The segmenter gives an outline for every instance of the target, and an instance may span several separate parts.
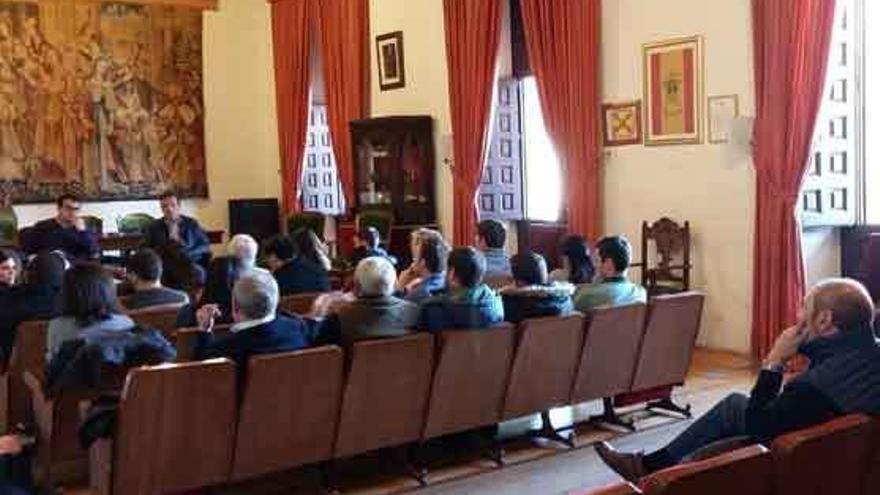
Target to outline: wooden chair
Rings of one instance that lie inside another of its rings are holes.
[[[584,317],[579,313],[564,316],[527,319],[520,323],[517,332],[517,343],[503,406],[502,421],[541,412],[542,428],[532,434],[566,444],[570,447],[574,446],[573,441],[558,434],[552,427],[548,411],[552,408],[568,404],[584,340]]]
[[[315,301],[319,297],[325,293],[315,292],[312,293],[304,293],[284,296],[280,298],[278,309],[285,312],[301,315],[309,314]]]
[[[232,480],[243,480],[272,472],[290,469],[331,458],[340,408],[344,376],[343,351],[335,345],[293,352],[256,356],[250,359],[239,412],[232,475]]]
[[[173,334],[176,329],[177,318],[179,311],[185,304],[180,303],[176,303],[133,310],[126,313],[139,325],[161,331],[168,339],[173,338]]]
[[[187,362],[196,360],[197,346],[199,335],[202,331],[197,328],[182,328],[175,331],[173,341],[177,352],[176,357],[176,363]],[[214,335],[222,335],[230,331],[231,324],[215,324],[213,331]]]
[[[394,214],[389,210],[373,208],[361,211],[356,215],[355,222],[355,227],[357,232],[366,227],[373,227],[377,229],[380,235],[380,243],[385,246],[389,246],[391,241],[391,233],[394,222]]]
[[[82,218],[84,223],[87,230],[94,234],[99,235],[103,235],[103,220],[99,217],[92,215],[84,215],[80,218]]]
[[[834,419],[822,424],[782,435],[772,442],[771,449],[775,463],[776,483],[776,495],[808,494],[813,495],[862,494],[874,449],[874,431],[875,425],[869,416],[855,414]]]
[[[19,238],[18,221],[17,216],[11,206],[6,206],[1,208],[0,209],[0,246],[5,247],[11,247],[19,245]]]
[[[17,329],[15,344],[6,371],[3,377],[3,387],[6,391],[6,431],[18,424],[30,425],[33,421],[33,414],[28,386],[24,381],[24,374],[29,371],[41,375],[46,366],[46,348],[48,321],[28,321],[20,324]]]
[[[437,334],[437,363],[434,371],[427,416],[421,438],[423,442],[435,437],[494,424],[500,421],[502,404],[508,380],[514,349],[514,327],[508,323],[490,329],[478,330],[446,330]]]
[[[642,267],[642,284],[647,290],[649,295],[676,293],[690,290],[690,272],[692,267],[690,256],[691,241],[689,223],[685,221],[683,227],[666,216],[651,224],[642,222],[641,250],[642,256],[642,262],[633,264],[632,267]],[[654,247],[654,256],[650,255],[650,247]]]
[[[130,370],[121,398],[114,438],[97,440],[90,448],[90,475],[92,494],[149,495],[160,493],[181,493],[228,482],[229,471],[232,464],[236,417],[236,372],[234,363],[226,359],[216,359],[196,363],[168,364]]]
[[[615,397],[616,405],[625,405],[643,402],[648,402],[648,410],[655,412],[670,412],[691,417],[690,406],[679,406],[672,401],[671,393],[674,386],[682,385],[686,377],[701,321],[704,298],[702,293],[692,291],[683,293],[657,296],[651,299],[649,303],[646,327],[630,392]]]
[[[320,240],[324,241],[324,234],[326,218],[323,214],[304,212],[296,213],[290,216],[287,221],[287,233],[292,234],[296,231],[302,228],[307,228],[311,230],[317,235]]]
[[[639,487],[644,495],[744,495],[771,495],[775,493],[773,487],[773,460],[766,447],[754,445],[702,461],[675,466],[655,473],[640,481]]]
[[[599,422],[625,427],[631,429],[632,425],[619,418],[614,411],[612,398],[618,394],[628,392],[632,384],[645,331],[646,304],[635,304],[622,306],[597,309],[586,314],[586,332],[576,376],[571,391],[570,404],[577,404],[602,398],[604,409],[602,416],[593,419]]]

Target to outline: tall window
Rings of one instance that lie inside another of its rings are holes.
[[[504,23],[511,36],[503,36],[500,50],[502,58],[509,58],[513,77],[501,79],[498,83],[490,133],[489,151],[478,195],[480,219],[558,221],[561,217],[563,194],[560,163],[547,132],[540,103],[536,81],[529,68],[518,0],[510,0]]]
[[[812,148],[802,190],[800,209],[803,226],[834,226],[851,225],[864,219],[864,187],[865,171],[863,155],[864,134],[862,81],[864,76],[861,40],[863,15],[861,0],[838,0],[830,46],[825,88],[815,127]]]

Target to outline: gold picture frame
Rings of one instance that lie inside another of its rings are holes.
[[[703,144],[702,106],[704,101],[703,62],[703,38],[697,35],[643,44],[644,127],[645,145]]]

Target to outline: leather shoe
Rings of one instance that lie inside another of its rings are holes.
[[[637,483],[647,473],[643,463],[643,455],[641,452],[631,453],[623,453],[618,451],[605,441],[595,445],[595,450],[605,464],[626,480],[633,483]]]

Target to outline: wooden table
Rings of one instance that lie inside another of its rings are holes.
[[[99,237],[98,242],[102,251],[109,251],[113,250],[126,251],[130,251],[136,249],[142,245],[143,241],[143,235],[139,234],[107,234]],[[224,242],[225,231],[221,230],[208,230],[206,233],[211,244],[220,244]]]

